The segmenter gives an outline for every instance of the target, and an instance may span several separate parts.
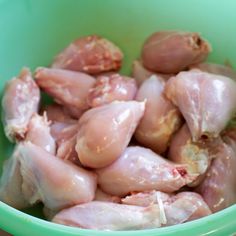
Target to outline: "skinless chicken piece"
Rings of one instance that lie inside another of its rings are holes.
[[[236,71],[234,71],[231,67],[219,64],[211,63],[199,63],[201,64],[197,64],[190,67],[190,69],[198,69],[205,72],[221,75],[228,77],[236,81]]]
[[[31,119],[28,126],[28,132],[27,132],[25,140],[28,141],[29,141],[38,146],[51,153],[51,154],[55,154],[56,150],[56,145],[55,141],[50,132],[50,122],[48,122],[47,117],[45,112],[43,116],[37,115],[39,114],[34,114]]]
[[[75,149],[77,133],[79,128],[78,123],[74,123],[74,124],[69,123],[54,122],[51,127],[51,133],[55,140],[56,140],[57,146],[57,151],[56,156],[64,160],[67,160],[72,162],[77,165],[81,166],[81,164],[79,160],[78,155]]]
[[[40,99],[40,92],[38,87],[32,78],[31,72],[27,68],[23,68],[20,73],[19,76],[14,78],[8,82],[2,99],[3,117],[4,130],[6,135],[10,141],[15,141],[19,140],[24,139],[28,124],[32,115],[35,113],[37,113]]]
[[[104,105],[112,102],[117,100],[120,101],[126,101],[133,100],[135,96],[137,91],[137,87],[136,82],[135,80],[126,76],[124,76],[117,74],[113,74],[109,75],[102,75],[98,77],[93,87],[93,88],[90,89],[88,97],[88,104],[92,107],[94,107]]]
[[[82,111],[88,109],[89,107],[87,103],[87,98],[89,90],[93,86],[95,82],[94,78],[86,74],[80,72],[76,72],[59,69],[55,69],[45,68],[37,68],[35,75],[36,82],[39,86],[41,88],[47,93],[53,97],[56,102],[68,108],[72,107],[78,111]]]
[[[152,190],[153,191],[136,192],[135,194],[135,192],[121,199],[122,204],[133,205],[146,207],[153,204],[158,204],[158,197],[163,203],[168,202],[172,195],[173,194],[168,194],[163,192]]]
[[[20,164],[18,160],[19,150],[18,152],[18,147],[17,145],[11,157],[4,162],[2,174],[0,181],[0,201],[1,201],[17,209],[22,209],[27,207],[30,206],[29,202],[24,198],[21,187],[23,182],[22,177],[20,171]]]
[[[135,137],[138,142],[146,147],[150,148],[157,153],[163,153],[166,151],[173,133],[179,129],[181,125],[182,121],[182,117],[180,113],[176,107],[166,98],[164,94],[164,90],[165,82],[161,77],[153,75],[141,85],[136,96],[136,101],[142,101],[146,100],[146,106],[144,114],[135,132]]]
[[[131,72],[133,79],[134,77],[139,87],[145,80],[149,79],[152,75],[160,76],[166,80],[170,78],[174,74],[164,74],[153,72],[144,68],[144,67],[140,61],[136,60],[132,63],[132,74]]]
[[[212,212],[216,212],[224,209],[236,203],[236,176],[235,172],[236,166],[236,148],[235,150],[232,148],[236,147],[235,142],[234,144],[235,146],[223,143],[220,145],[219,150],[217,157],[213,161],[206,176],[206,177],[199,187],[197,187],[196,191],[201,194],[204,199],[212,211]]]
[[[42,113],[46,112],[48,120],[54,123],[55,122],[68,123],[72,123],[72,124],[77,122],[77,120],[76,120],[71,117],[63,106],[56,104],[51,104],[53,105],[48,105],[43,109],[41,113],[44,114]]]
[[[192,135],[193,141],[197,141],[202,137],[211,138],[218,137],[220,132],[223,130],[236,111],[236,83],[229,78],[200,71],[201,70],[194,70],[180,73],[175,77],[173,77],[166,83],[165,92],[167,96],[174,104],[178,106],[186,121]]]
[[[23,179],[22,188],[25,199],[27,199],[31,205],[39,201],[43,202],[46,208],[53,210],[60,210],[70,206],[91,201],[94,197],[97,184],[95,174],[91,172],[76,166],[68,162],[62,160],[50,154],[39,147],[29,142],[20,144],[19,150],[19,158],[21,175]]]
[[[101,189],[107,193],[114,195],[120,196],[124,196],[132,192],[137,191],[146,191],[155,190],[162,191],[167,193],[171,193],[178,190],[183,186],[195,180],[196,176],[188,174],[187,169],[185,165],[177,165],[167,160],[156,154],[149,149],[144,148],[136,146],[137,147],[128,147],[118,159],[113,163],[111,165],[96,171],[98,175],[98,183]]]
[[[84,72],[90,74],[98,74],[102,72],[111,71],[115,71],[119,70],[122,64],[123,54],[119,48],[107,39],[101,37],[96,35],[91,35],[93,36],[82,37],[78,39],[73,42],[60,53],[55,59],[52,65],[53,68],[59,68],[71,70]]]
[[[153,204],[162,204],[164,211],[166,222],[165,226],[175,225],[203,217],[212,214],[209,208],[200,195],[196,193],[192,192],[182,192],[175,195],[166,194],[162,192],[154,191],[149,192],[142,192],[128,196],[122,199],[122,203],[130,205],[133,205],[147,207]]]
[[[57,122],[53,122],[55,123],[51,125],[51,133],[53,137],[56,141],[58,145],[66,141],[72,137],[77,134],[79,128],[78,123],[79,122],[73,123],[69,123]]]
[[[95,193],[95,196],[94,201],[99,201],[110,202],[119,203],[121,202],[121,198],[117,196],[113,196],[108,194],[104,192],[99,188],[98,187]]]
[[[77,139],[76,150],[82,165],[94,168],[100,168],[109,165],[119,157],[128,145],[141,117],[143,116],[145,106],[144,102],[129,101],[127,102],[115,102],[102,106],[94,108],[84,113],[79,122],[79,129]]]
[[[169,151],[168,156],[170,160],[176,163],[183,164],[187,164],[189,173],[194,173],[200,176],[194,182],[189,185],[191,186],[195,186],[199,184],[203,179],[207,170],[210,165],[211,161],[216,157],[217,149],[218,151],[218,146],[221,141],[219,138],[211,140],[201,140],[198,142],[193,142],[192,139],[191,134],[187,125],[185,124],[174,136],[171,141],[170,147]]]
[[[141,229],[156,228],[161,226],[160,211],[158,205],[154,205],[147,207],[145,207],[126,205],[108,202],[93,201],[89,203],[82,204],[63,210],[54,217],[52,221],[55,223],[71,226],[89,229],[102,230],[136,230]]]
[[[181,31],[161,31],[153,34],[146,40],[143,46],[141,56],[142,61],[144,66],[148,69],[157,72],[167,74],[173,73],[177,73],[185,69],[189,66],[204,61],[211,50],[210,45],[203,39],[202,39],[198,33],[185,32]]]
[[[77,135],[75,135],[64,141],[60,143],[59,143],[56,156],[64,160],[67,160],[79,166],[82,166],[75,148],[76,146]]]

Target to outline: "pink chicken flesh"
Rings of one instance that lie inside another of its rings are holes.
[[[156,228],[161,226],[160,215],[159,217],[160,212],[157,205],[146,207],[124,205],[110,202],[92,201],[92,202],[75,206],[68,209],[63,210],[56,215],[52,221],[55,223],[64,224],[64,225],[77,227],[89,229],[102,230],[136,230],[141,229]]]
[[[23,195],[22,188],[21,188],[23,181],[20,170],[20,164],[18,160],[19,152],[19,146],[17,145],[14,150],[12,156],[4,162],[1,179],[0,180],[0,201],[1,201],[17,209],[22,209],[30,206],[29,202],[25,198]]]
[[[187,32],[179,31],[161,31],[152,34],[145,42],[143,46],[141,55],[142,61],[145,67],[150,70],[165,74],[172,73],[177,73],[185,69],[189,66],[204,61],[211,49],[210,45],[203,39],[202,39],[198,33]]]
[[[165,82],[161,77],[153,75],[142,84],[138,91],[136,98],[137,101],[146,101],[146,107],[144,115],[141,120],[135,132],[135,137],[138,142],[146,147],[150,148],[154,151],[161,154],[165,152],[169,144],[171,138],[174,132],[179,129],[182,121],[181,115],[177,108],[166,98],[164,94],[164,90]]]
[[[234,71],[231,67],[219,64],[211,63],[199,63],[201,64],[197,64],[190,67],[190,69],[198,69],[202,71],[214,74],[222,75],[230,78],[236,81],[236,71]]]
[[[133,79],[134,77],[139,87],[145,80],[146,80],[150,78],[153,75],[159,76],[167,80],[172,76],[174,75],[172,74],[163,74],[154,72],[147,69],[143,66],[141,61],[135,60],[132,65],[132,74],[131,72]]]
[[[166,220],[165,225],[166,226],[174,225],[179,224],[196,219],[212,214],[209,208],[200,195],[196,193],[192,192],[182,192],[175,195],[171,194],[166,194],[162,192],[154,191],[150,192],[142,192],[128,196],[122,199],[122,203],[130,205],[133,205],[147,207],[153,204],[159,204],[159,207],[162,208],[162,212]]]
[[[95,196],[94,201],[99,201],[110,202],[119,203],[121,202],[121,198],[117,196],[113,196],[108,194],[104,192],[99,188],[98,187],[95,193]]]
[[[111,71],[117,71],[121,66],[122,61],[123,57],[123,54],[119,48],[107,39],[101,37],[96,35],[91,35],[93,36],[82,37],[78,39],[73,42],[60,53],[55,59],[52,65],[53,68],[59,68],[71,70],[84,72],[90,74],[98,74],[102,72]]]
[[[15,141],[24,139],[28,124],[32,115],[35,113],[37,113],[40,99],[40,92],[38,87],[32,78],[31,72],[27,68],[23,68],[18,77],[14,78],[8,82],[2,99],[3,117],[4,129],[6,135],[10,141]]]
[[[236,83],[232,80],[226,77],[203,72],[199,70],[193,70],[186,72],[180,72],[176,77],[172,77],[166,84],[165,92],[167,96],[174,104],[178,106],[186,121],[194,141],[196,141],[203,137],[211,138],[220,136],[218,135],[225,127],[236,111]]]
[[[93,86],[95,82],[94,78],[86,74],[80,72],[76,72],[59,69],[41,68],[37,68],[35,75],[36,82],[39,86],[41,88],[47,93],[53,97],[56,102],[67,107],[69,109],[73,108],[80,111],[88,109],[89,107],[87,103],[87,98],[89,90]]]
[[[38,146],[49,152],[54,155],[56,151],[56,145],[55,141],[50,132],[50,122],[48,122],[47,118],[46,113],[42,116],[37,115],[39,114],[34,114],[31,119],[28,126],[28,132],[27,132],[25,140],[28,141],[29,141]]]
[[[76,150],[82,165],[94,168],[99,168],[107,166],[116,160],[122,153],[128,145],[138,123],[143,115],[145,107],[145,102],[127,101],[129,102],[114,102],[100,107],[94,108],[84,113],[79,122],[79,129],[77,137]]]
[[[56,104],[50,104],[52,105],[48,105],[42,109],[41,113],[44,114],[42,113],[46,112],[47,117],[50,122],[55,123],[53,122],[75,123],[78,121],[74,119],[70,116],[70,115],[65,109],[63,106]]]
[[[165,192],[170,193],[176,191],[185,185],[193,181],[197,177],[188,175],[186,167],[183,165],[176,165],[161,157],[153,152],[149,149],[144,148],[136,146],[137,147],[128,147],[120,157],[113,163],[109,166],[97,170],[98,176],[98,183],[101,189],[107,193],[114,195],[120,196],[124,196],[134,191],[145,191],[156,190]]]
[[[236,176],[235,172],[236,166],[236,149],[234,149],[236,146],[236,142],[231,141],[233,143],[226,144],[222,142],[221,146],[219,146],[219,151],[216,158],[214,159],[204,180],[201,185],[195,190],[200,193],[212,211],[212,212],[216,212],[224,209],[232,204],[236,203]]]
[[[96,174],[75,166],[52,155],[43,149],[29,142],[26,142],[19,144],[18,149],[17,162],[20,167],[20,177],[18,181],[22,179],[22,184],[19,185],[21,189],[22,195],[12,196],[11,197],[18,198],[23,197],[30,206],[40,201],[44,203],[45,207],[53,211],[62,209],[66,207],[91,201],[94,197],[97,185],[96,180]],[[4,179],[12,184],[7,186],[9,189],[14,187],[15,185],[14,179]],[[11,176],[15,177],[12,173]]]
[[[214,139],[210,140],[200,140],[197,142],[193,142],[192,139],[191,134],[189,130],[187,125],[185,124],[174,136],[171,141],[168,156],[170,160],[176,163],[183,164],[187,164],[189,173],[194,173],[200,176],[195,181],[189,185],[196,186],[202,181],[205,176],[205,174],[211,163],[211,162],[216,156],[217,151],[219,143],[221,143],[221,139],[219,138]]]
[[[92,89],[90,89],[88,97],[88,104],[92,107],[94,107],[104,105],[112,102],[117,100],[120,101],[126,101],[133,100],[137,91],[137,87],[136,82],[134,79],[124,76],[122,76],[118,74],[112,74],[108,75],[102,75],[98,77]]]

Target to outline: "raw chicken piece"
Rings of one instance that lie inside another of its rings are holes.
[[[198,33],[185,32],[181,31],[161,31],[153,34],[146,40],[143,46],[142,52],[141,56],[143,64],[146,68],[153,71],[162,73],[166,74],[171,73],[177,73],[185,69],[189,66],[204,61],[207,56],[211,50],[210,45],[206,41],[202,39]]]
[[[67,107],[72,107],[80,111],[88,109],[89,107],[87,103],[87,98],[89,90],[93,86],[95,82],[94,78],[86,74],[80,72],[76,72],[59,69],[42,68],[38,68],[35,74],[35,78],[38,85],[47,93],[53,97],[56,102]]]
[[[212,212],[216,212],[226,208],[235,203],[236,203],[236,172],[235,174],[236,166],[236,150],[233,150],[231,146],[223,143],[219,147],[219,151],[216,158],[214,159],[204,180],[201,184],[196,190],[199,194],[200,193],[212,211]]]
[[[236,111],[236,83],[232,80],[226,77],[203,72],[199,70],[194,70],[180,73],[175,77],[173,77],[166,83],[165,91],[168,98],[171,99],[174,104],[178,106],[186,121],[190,130],[193,140],[196,141],[203,137],[209,138],[218,137],[219,133],[223,130]]]
[[[236,71],[234,71],[231,67],[219,64],[211,63],[199,63],[201,64],[197,64],[190,67],[190,69],[198,69],[205,72],[221,75],[228,77],[236,81]]]
[[[74,123],[78,121],[73,119],[72,118],[69,114],[68,114],[63,106],[57,104],[47,105],[44,109],[43,108],[42,115],[45,111],[47,115],[49,121],[54,122]]]
[[[50,132],[50,122],[48,122],[47,117],[45,112],[43,116],[37,115],[39,114],[34,114],[31,119],[28,126],[28,132],[27,132],[25,140],[28,141],[29,141],[38,146],[44,149],[52,154],[55,154],[56,152],[56,145],[55,141]]]
[[[91,74],[98,74],[102,72],[109,71],[117,71],[121,67],[123,56],[123,54],[119,48],[107,39],[101,37],[96,35],[91,35],[93,36],[82,37],[78,39],[73,42],[60,53],[55,59],[52,65],[53,68],[61,68],[75,71],[79,71]]]
[[[187,172],[186,167],[182,165],[176,165],[161,157],[153,152],[149,149],[144,148],[136,146],[137,147],[128,147],[120,157],[113,163],[110,166],[97,170],[98,176],[98,183],[101,189],[107,193],[114,195],[120,196],[124,196],[134,191],[145,191],[156,190],[165,192],[170,193],[176,191],[185,185],[193,181],[197,177],[193,176],[189,176]]]
[[[95,193],[95,197],[94,200],[97,201],[112,202],[116,203],[120,203],[121,201],[120,197],[116,196],[113,196],[108,194],[104,192],[99,188],[98,187]]]
[[[179,129],[181,125],[182,121],[181,115],[177,108],[166,98],[163,91],[165,84],[164,80],[160,76],[153,75],[142,84],[137,93],[136,98],[137,101],[142,101],[146,100],[146,107],[144,115],[141,120],[135,132],[135,137],[138,142],[146,147],[150,148],[157,153],[164,153],[168,146],[173,133]]]
[[[40,98],[40,92],[38,87],[32,78],[30,70],[26,68],[23,68],[18,77],[14,78],[8,82],[2,99],[3,117],[4,129],[6,135],[10,141],[15,141],[19,140],[24,139],[28,124],[30,119],[32,115],[38,111],[38,107]]]
[[[166,226],[174,225],[182,223],[203,217],[212,213],[209,208],[200,195],[196,193],[192,192],[182,192],[175,195],[166,194],[162,192],[154,191],[149,192],[141,192],[127,197],[122,199],[122,203],[128,204],[129,205],[133,205],[147,207],[153,204],[157,204],[162,205],[166,220]]]
[[[66,160],[70,161],[75,164],[79,166],[83,166],[82,165],[78,157],[78,155],[75,148],[76,147],[76,143],[77,135],[75,135],[69,138],[69,139],[59,143],[58,146],[57,152],[56,156],[64,160]]]
[[[161,226],[160,212],[157,205],[153,205],[149,207],[145,207],[125,205],[114,203],[108,202],[94,201],[89,203],[78,205],[61,211],[53,218],[53,222],[66,225],[71,226],[89,229],[104,230],[134,230],[152,228],[156,228]]]
[[[77,139],[76,150],[82,165],[94,168],[99,168],[104,167],[110,164],[120,156],[127,146],[137,126],[139,121],[143,115],[145,107],[145,102],[128,101],[130,102],[115,102],[92,109],[83,114],[79,121],[79,129]]]
[[[229,127],[231,128],[227,128],[222,134],[222,137],[225,143],[226,143],[232,147],[236,154],[236,127]]]
[[[62,160],[50,154],[39,147],[29,142],[20,144],[19,149],[19,155],[20,169],[23,180],[22,188],[24,196],[29,202],[31,205],[41,200],[46,207],[52,210],[60,210],[70,206],[91,201],[94,197],[97,185],[96,180],[96,175],[89,171],[85,170],[70,163]]]
[[[164,206],[167,222],[166,226],[174,225],[179,224],[201,218],[205,216],[211,215],[211,211],[208,206],[200,195],[196,193],[192,192],[182,192],[180,193],[179,193],[175,196],[171,198],[171,203],[167,204],[167,202]]]
[[[162,74],[150,71],[145,68],[144,67],[140,61],[136,60],[135,60],[132,65],[132,77],[135,78],[136,81],[139,86],[146,80],[150,78],[153,74],[154,75],[160,76],[166,80],[170,78],[174,74]]]
[[[22,193],[22,188],[21,188],[23,180],[20,171],[20,164],[18,160],[19,151],[18,150],[18,146],[16,146],[15,150],[10,158],[6,160],[3,166],[3,170],[2,175],[0,181],[0,201],[2,201],[7,204],[17,209],[22,209],[27,207],[30,205],[26,199],[24,197]]]
[[[173,194],[168,194],[163,192],[152,190],[153,191],[149,191],[133,193],[121,199],[121,201],[123,204],[141,206],[146,207],[153,204],[158,204],[158,197],[163,203],[168,202],[172,195]]]
[[[55,123],[51,125],[51,133],[53,137],[56,141],[59,146],[61,143],[66,141],[77,134],[79,129],[78,122],[74,123],[69,123],[57,122],[53,122]]]
[[[126,101],[133,100],[137,91],[137,87],[136,82],[135,80],[131,78],[126,76],[122,76],[118,74],[112,74],[110,75],[103,75],[98,77],[93,88],[89,90],[88,100],[88,104],[92,107],[94,107],[104,105],[112,102],[116,100],[122,101]]]
[[[81,166],[81,164],[79,160],[78,155],[75,149],[77,133],[79,128],[78,123],[74,123],[74,124],[69,123],[54,122],[54,123],[51,127],[51,133],[55,140],[56,140],[57,146],[57,151],[56,156],[64,160],[67,160],[72,162],[77,165]]]
[[[192,139],[191,134],[187,125],[185,124],[174,136],[171,141],[169,152],[168,156],[170,160],[176,163],[183,164],[187,164],[189,173],[194,173],[200,176],[194,182],[189,185],[191,186],[195,186],[199,184],[203,179],[207,170],[210,165],[211,161],[215,158],[218,150],[218,145],[222,142],[220,138],[218,138],[211,140],[201,140],[197,142],[193,142]]]

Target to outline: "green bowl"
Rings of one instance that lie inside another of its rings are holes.
[[[33,69],[38,66],[49,65],[53,57],[72,40],[80,36],[92,34],[99,34],[113,41],[119,45],[125,54],[125,59],[122,73],[129,73],[132,61],[139,56],[141,45],[146,37],[157,30],[178,29],[201,32],[204,37],[210,41],[213,47],[213,53],[209,56],[210,61],[221,63],[228,61],[233,65],[236,61],[236,29],[235,25],[236,19],[236,1],[232,0],[219,1],[211,0],[146,0],[61,0],[0,0],[0,91],[3,91],[5,82],[18,73],[23,66],[28,66]],[[159,229],[136,231],[105,232],[72,228],[47,222],[36,217],[42,217],[41,206],[26,210],[26,213],[13,209],[0,201],[0,227],[14,235],[25,236],[40,236],[44,235],[53,236],[68,236],[72,235],[101,236],[105,235],[118,236],[136,236],[173,235],[177,236],[188,235],[233,235],[236,231],[236,205],[208,217],[180,225]],[[7,141],[3,134],[3,130],[1,125],[0,130],[0,167],[5,158],[9,157],[13,146]]]

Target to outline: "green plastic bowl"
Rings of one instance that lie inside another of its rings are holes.
[[[0,88],[2,92],[6,81],[18,73],[23,66],[28,66],[33,69],[38,66],[49,65],[55,55],[70,42],[77,37],[96,33],[108,38],[118,44],[126,55],[122,73],[129,73],[132,60],[138,57],[143,40],[154,31],[167,29],[178,29],[201,32],[204,37],[210,41],[213,47],[213,53],[209,56],[210,61],[221,63],[228,61],[233,65],[236,61],[236,29],[235,25],[236,19],[236,1],[232,0],[217,1],[213,0],[146,0],[61,0],[0,0]],[[89,236],[136,236],[173,235],[177,236],[188,235],[234,235],[236,231],[236,205],[210,216],[191,222],[176,226],[150,230],[109,232],[86,230],[57,225],[35,217],[42,217],[41,206],[24,211],[29,214],[11,208],[0,201],[0,228],[18,236],[40,236],[44,235],[51,236]],[[12,147],[3,135],[3,130],[1,125],[0,136],[0,167],[5,158],[9,157]]]

